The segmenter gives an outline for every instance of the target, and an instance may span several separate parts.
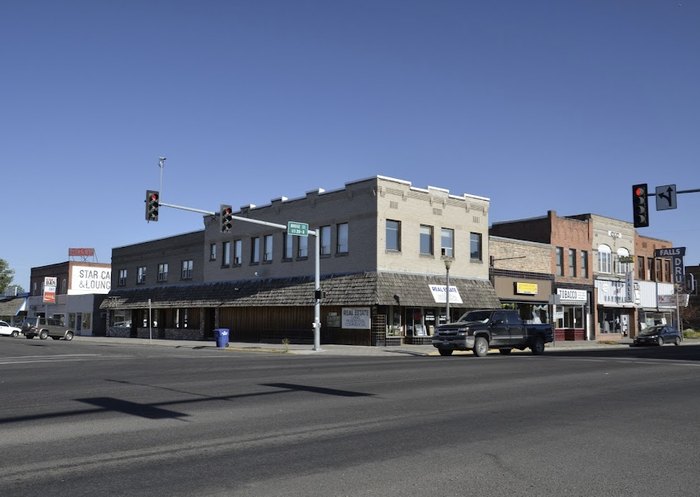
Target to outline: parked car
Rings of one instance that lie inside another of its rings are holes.
[[[646,329],[640,332],[638,336],[634,339],[634,346],[647,345],[658,345],[660,346],[666,343],[672,343],[676,345],[680,345],[682,338],[678,329],[670,325],[657,325]]]
[[[72,340],[75,333],[62,323],[61,320],[42,317],[34,317],[25,319],[22,326],[22,332],[28,340],[38,336],[42,341],[50,337],[53,339],[64,339],[68,341]]]
[[[14,337],[18,337],[22,332],[20,328],[13,326],[8,323],[4,321],[0,321],[0,335],[10,336]]]

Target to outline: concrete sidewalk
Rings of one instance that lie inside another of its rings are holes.
[[[196,341],[128,338],[81,336],[76,336],[74,340],[82,342],[90,342],[100,344],[113,344],[143,346],[155,346],[196,349],[211,349],[225,351],[239,351],[255,353],[282,353],[300,355],[333,355],[374,357],[379,356],[439,356],[438,351],[431,345],[406,345],[383,347],[348,345],[322,344],[320,350],[314,350],[311,344],[254,343],[240,342],[230,342],[227,348],[217,348],[216,341]],[[546,350],[554,351],[565,350],[603,350],[615,348],[627,348],[632,344],[632,340],[626,340],[619,342],[575,341],[560,341],[546,345]]]

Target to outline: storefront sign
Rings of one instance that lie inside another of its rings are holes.
[[[557,290],[557,294],[560,298],[560,300],[573,301],[577,302],[584,303],[588,301],[587,291],[583,290],[575,289],[565,289],[561,288]]]
[[[95,248],[69,248],[69,257],[95,257]]]
[[[429,287],[434,299],[435,303],[446,303],[446,294],[445,285],[434,285],[430,284]],[[455,286],[450,285],[450,295],[449,299],[450,303],[461,304],[463,303],[461,296],[458,290]]]
[[[515,282],[515,293],[522,295],[537,295],[538,291],[538,285],[535,283]]]
[[[55,303],[56,299],[56,295],[57,279],[56,277],[44,277],[43,300],[44,303]]]
[[[342,308],[342,328],[347,329],[371,329],[370,307],[364,307],[362,308]]]
[[[107,267],[71,266],[71,272],[70,287],[68,290],[68,295],[93,294],[105,294],[109,293],[111,286],[111,269]]]

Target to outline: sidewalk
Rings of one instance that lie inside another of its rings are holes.
[[[211,349],[224,351],[238,351],[254,353],[282,353],[298,355],[309,355],[313,354],[374,357],[379,356],[393,357],[402,356],[439,356],[438,351],[431,345],[404,345],[388,347],[326,344],[322,344],[320,350],[314,350],[311,344],[252,343],[242,342],[230,342],[228,347],[224,349],[218,349],[215,341],[197,341],[129,338],[108,337],[76,336],[75,341],[98,343],[143,346],[161,346],[178,348],[201,349]],[[545,345],[547,350],[555,351],[564,350],[602,350],[616,348],[627,348],[632,344],[631,339],[614,343],[604,343],[593,341],[559,341]]]

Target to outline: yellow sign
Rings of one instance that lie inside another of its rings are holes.
[[[516,282],[516,293],[523,295],[537,295],[538,291],[538,285],[535,283]]]

